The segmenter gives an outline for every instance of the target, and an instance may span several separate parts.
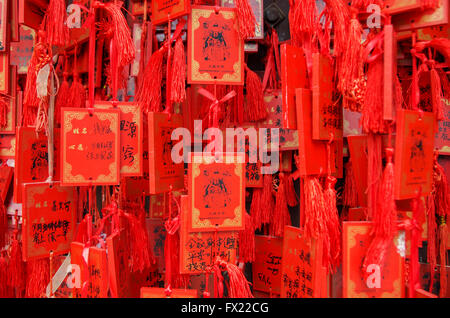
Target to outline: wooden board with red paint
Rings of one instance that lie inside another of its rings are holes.
[[[13,178],[14,168],[6,165],[2,165],[1,167],[0,165],[0,195],[2,202],[5,202],[12,179]]]
[[[158,25],[169,22],[168,21],[170,17],[171,22],[172,21],[189,13],[190,5],[190,0],[151,0],[152,10],[152,22],[154,25]]]
[[[165,288],[149,287],[142,287],[140,297],[143,298],[197,298],[197,290],[195,289],[171,289],[171,293],[167,295]]]
[[[449,12],[450,8],[448,0],[439,0],[439,7],[435,9],[417,10],[411,12],[407,12],[397,15],[392,18],[392,22],[397,32],[398,31],[404,31],[434,26],[444,25],[449,23]]]
[[[95,247],[90,247],[89,249],[88,268],[89,278],[87,290],[88,295],[86,296],[89,298],[107,298],[108,294],[109,277],[108,276],[108,266],[106,249],[103,249]]]
[[[385,265],[382,272],[370,269],[372,274],[365,281],[363,276],[362,265],[365,254],[370,244],[371,240],[370,231],[371,233],[372,222],[343,222],[343,298],[403,298],[405,289],[403,280],[404,272],[404,261],[400,253],[404,253],[405,249],[404,235],[398,234],[388,248]],[[378,272],[381,275],[377,276]]]
[[[0,127],[0,134],[15,134],[16,126],[16,111],[18,103],[17,84],[18,84],[17,77],[17,66],[10,66],[10,93],[8,98],[6,98],[7,102],[6,119],[5,126]]]
[[[128,251],[126,243],[127,243],[125,230],[120,230],[107,237],[106,241],[108,256],[109,287],[113,298],[120,298],[127,297],[128,293],[129,276],[128,263]]]
[[[450,99],[443,98],[442,103],[444,116],[443,120],[439,122],[436,134],[435,141],[435,147],[440,155],[450,155]]]
[[[215,7],[205,6],[193,6],[189,17],[188,28],[188,83],[193,84],[215,84],[243,85],[244,81],[244,44],[239,35],[238,26],[235,10],[230,8],[219,8],[217,15],[215,12]]]
[[[314,240],[313,241],[305,240],[302,235],[302,231],[298,228],[286,226],[284,233],[282,263],[281,298],[313,298],[320,297],[321,291],[322,273],[322,245]]]
[[[189,165],[189,182],[190,214],[188,220],[189,231],[195,232],[212,231],[225,231],[240,230],[244,229],[245,197],[245,175],[244,158],[242,153],[228,153],[216,154],[218,157],[200,153],[192,153],[191,162]]]
[[[18,74],[27,74],[28,66],[31,59],[36,36],[36,31],[33,29],[24,25],[21,25],[19,30],[20,38],[20,42],[12,42],[10,46],[11,46],[10,51],[11,65],[16,65],[18,68]]]
[[[182,115],[174,114],[169,117],[170,114],[149,112],[148,116],[149,156],[150,190],[151,195],[169,191],[171,186],[173,191],[184,188],[184,167],[183,162],[175,163],[172,157],[172,149],[175,142],[172,138],[172,132],[177,128],[182,127],[183,123]]]
[[[2,52],[4,53],[0,53],[0,93],[5,95],[9,95],[10,89],[10,65],[9,52]]]
[[[307,81],[306,74],[307,74],[305,57],[302,49],[286,44],[282,44],[280,47],[281,71],[282,101],[283,127],[289,129],[297,129],[297,122],[298,116],[296,113],[296,90],[299,88],[305,88],[307,85]]]
[[[60,182],[50,183],[28,183],[23,185],[23,206],[22,211],[24,219],[23,228],[23,257],[25,261],[40,258],[44,258],[49,256],[51,250],[55,254],[63,254],[70,251],[70,245],[74,236],[76,217],[76,193],[74,187],[61,187]]]
[[[5,160],[10,159],[14,159],[15,157],[16,151],[16,135],[9,135],[0,134],[0,159],[4,159]]]
[[[397,200],[413,198],[417,195],[416,192],[421,188],[421,195],[426,195],[431,192],[434,151],[434,137],[435,117],[433,113],[423,112],[423,117],[416,111],[402,109],[398,111],[397,118],[397,132],[395,145],[395,164],[394,168],[395,174],[394,193]]]
[[[217,256],[230,263],[236,262],[236,252],[238,245],[238,233],[234,231],[202,232],[190,232],[188,228],[189,206],[189,200],[187,196],[181,196],[180,243],[180,272],[187,274],[203,274],[208,268],[214,264]]]
[[[283,247],[283,239],[275,237],[256,235],[255,238],[255,250],[256,254],[252,269],[253,277],[253,289],[260,291],[277,294],[280,294],[281,288],[281,281],[282,277],[281,270]]]
[[[62,162],[61,166],[62,184],[68,186],[81,185],[114,185],[119,184],[120,153],[119,149],[120,139],[119,110],[112,110],[95,109],[91,115],[87,109],[67,108],[62,108],[61,151],[61,156]]]
[[[120,176],[141,176],[143,172],[142,152],[143,150],[143,130],[142,113],[138,105],[134,103],[124,102],[118,102],[117,107],[120,112]],[[115,109],[111,102],[97,101],[94,106],[95,108],[104,109]]]
[[[10,22],[11,18],[8,19],[8,0],[0,0],[0,52],[3,52],[8,50],[9,49],[8,40],[7,30],[9,29],[8,25]],[[10,1],[13,2],[15,1]]]
[[[335,140],[341,140],[343,137],[343,116],[342,105],[338,102],[334,100],[333,87],[333,74],[332,61],[327,57],[319,53],[313,53],[312,57],[313,61],[312,70],[312,105],[313,109],[312,118],[312,135],[314,140],[323,140],[328,141],[331,137]]]

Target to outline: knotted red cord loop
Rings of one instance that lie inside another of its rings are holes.
[[[199,87],[198,92],[200,94],[211,101],[212,101],[212,103],[209,107],[208,113],[207,117],[208,117],[209,126],[212,127],[218,128],[219,127],[219,123],[220,105],[224,103],[229,100],[235,96],[236,96],[236,92],[233,90],[219,100],[211,93],[205,89],[204,88],[200,88]]]

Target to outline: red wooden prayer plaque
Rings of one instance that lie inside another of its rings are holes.
[[[368,169],[368,164],[367,135],[362,135],[360,136],[349,136],[347,137],[349,149],[355,181],[357,187],[358,201],[362,207],[367,207],[367,194],[366,192],[368,184],[367,185]]]
[[[164,250],[166,235],[166,231],[163,218],[153,218],[149,217],[151,218],[146,218],[146,228],[148,233],[149,239],[151,243],[153,255],[156,260],[156,268],[159,273],[164,273],[165,269],[165,263]]]
[[[297,115],[299,144],[299,153],[300,165],[299,170],[301,176],[312,175],[324,173],[327,173],[328,166],[327,143],[326,141],[313,140],[312,135],[312,95],[311,90],[299,88],[301,89],[297,89],[297,96],[296,100],[297,106]],[[330,167],[333,173],[335,173],[335,165],[331,164]]]
[[[318,140],[329,140],[332,133],[334,140],[339,140],[343,138],[343,113],[341,104],[333,99],[333,74],[332,61],[327,57],[319,53],[313,53],[312,56],[313,60],[312,71],[312,102],[313,106],[312,123],[312,129],[313,139]]]
[[[4,53],[0,53],[0,93],[5,95],[9,95],[10,89],[10,80],[9,78],[10,76],[9,71],[10,73],[9,52],[2,52]]]
[[[302,236],[302,231],[298,228],[286,226],[284,233],[282,261],[281,294],[281,298],[315,298],[320,297],[321,289],[322,251],[322,245],[315,241],[306,241]]]
[[[72,298],[82,298],[82,288],[84,283],[87,282],[88,276],[88,269],[86,259],[85,261],[84,256],[88,256],[88,253],[84,254],[85,245],[79,242],[72,242],[70,245],[70,252],[72,268],[72,275],[77,275],[78,274],[81,276],[79,278],[75,276],[73,280],[72,279],[73,285],[73,293]],[[80,283],[80,287],[75,283],[79,281]]]
[[[9,97],[7,99],[6,126],[0,127],[0,134],[15,134],[16,122],[16,117],[17,99],[18,101],[17,92],[17,66],[10,66],[10,91]]]
[[[244,81],[244,71],[243,67],[244,59],[244,44],[238,33],[238,22],[236,16],[235,10],[230,8],[220,8],[216,14],[215,7],[205,6],[192,6],[191,14],[189,18],[188,35],[188,83],[221,84],[242,85]]]
[[[259,128],[279,128],[279,149],[283,151],[286,150],[297,150],[299,146],[298,140],[298,131],[295,129],[288,129],[284,128],[283,119],[283,106],[282,95],[281,90],[271,93],[266,93],[264,98],[267,108],[268,117],[263,121],[258,124]],[[270,149],[271,145],[271,134],[269,129],[267,132],[268,137],[267,148]]]
[[[348,216],[347,221],[366,221],[367,218],[366,217],[367,213],[366,208],[363,208],[359,207],[357,208],[350,208],[348,211]]]
[[[394,104],[395,96],[395,81],[397,74],[397,50],[396,35],[392,24],[386,24],[384,27],[384,77],[383,89],[384,91],[383,102],[383,120],[395,120],[395,108],[398,106]]]
[[[443,25],[424,28],[418,29],[417,32],[417,40],[420,41],[429,41],[435,38],[450,38],[450,28],[448,24],[447,25]]]
[[[238,245],[238,232],[234,231],[204,232],[189,232],[188,228],[189,206],[188,196],[181,196],[181,204],[180,249],[180,272],[184,274],[200,274],[204,273],[206,269],[214,264],[218,255],[224,260],[231,263],[235,263],[236,259],[236,252]]]
[[[67,108],[62,108],[62,123],[61,135],[62,145],[61,149],[62,153],[62,157],[61,172],[63,185],[114,185],[119,184],[119,179],[120,155],[119,148],[120,140],[119,121],[120,111],[113,109],[107,110],[99,109],[95,109],[91,115],[87,109]]]
[[[9,49],[9,47],[7,41],[8,40],[7,35],[7,26],[8,4],[8,0],[0,0],[0,51],[3,52]]]
[[[435,142],[435,148],[437,148],[440,155],[450,155],[450,100],[443,97],[442,101],[443,101],[442,105],[443,107],[444,119],[439,122],[438,129],[436,133]]]
[[[435,9],[417,10],[396,15],[392,19],[394,26],[397,31],[403,31],[415,29],[420,29],[426,27],[448,24],[449,20],[449,0],[439,0],[439,7]]]
[[[433,180],[434,137],[435,117],[433,113],[424,112],[422,119],[419,112],[410,110],[399,110],[397,116],[397,130],[395,152],[395,178],[394,187],[395,197],[397,200],[413,198],[417,195],[416,193],[421,187],[421,194],[426,195],[430,193]]]
[[[420,9],[421,7],[421,0],[385,0],[385,5],[384,12],[389,14],[392,15],[413,10]]]
[[[275,237],[256,235],[255,238],[255,250],[256,254],[252,269],[253,277],[253,289],[276,294],[280,294],[282,277],[281,268],[283,248],[283,239]]]
[[[51,250],[55,254],[63,254],[70,251],[70,247],[74,234],[76,218],[76,210],[77,204],[75,196],[75,189],[72,187],[61,187],[59,182],[51,183],[28,183],[23,185],[23,206],[22,211],[24,219],[23,228],[23,257],[25,261],[33,259],[49,257]]]
[[[372,222],[343,222],[343,298],[403,298],[404,294],[404,254],[405,250],[404,237],[404,231],[400,231],[388,248],[385,265],[381,272],[375,268],[373,269],[368,268],[370,274],[367,278],[367,282],[364,278],[362,270],[362,265],[367,249],[371,242],[370,231],[371,233]]]
[[[244,229],[245,197],[245,193],[244,158],[242,153],[231,153],[215,154],[219,156],[223,155],[223,159],[219,157],[219,162],[216,162],[216,157],[200,153],[192,153],[191,162],[189,165],[189,172],[190,214],[188,219],[189,231],[195,232],[212,231],[223,231],[240,230]]]
[[[117,106],[120,112],[120,172],[121,176],[141,176],[143,172],[142,151],[143,153],[143,132],[142,113],[138,105],[134,103],[124,102],[120,102]],[[95,108],[106,109],[115,109],[111,102],[97,101],[94,106]]]
[[[127,297],[129,281],[128,256],[127,242],[125,230],[121,230],[110,235],[106,240],[108,256],[108,271],[109,275],[110,289],[113,298],[120,298]]]
[[[184,186],[184,166],[183,162],[175,163],[172,158],[172,151],[173,145],[178,141],[172,140],[172,132],[177,128],[182,127],[183,123],[182,115],[172,114],[169,119],[169,114],[149,112],[148,117],[149,139],[149,157],[150,191],[151,195],[169,191],[171,185],[173,190],[182,189]]]
[[[18,144],[15,159],[16,166],[14,176],[14,203],[22,203],[22,187],[23,183],[41,182],[45,181],[49,177],[48,164],[48,138],[43,134],[36,134],[35,128],[29,127],[19,127],[17,135],[18,139]],[[58,166],[59,164],[59,129],[55,129],[54,134],[54,175],[53,180],[59,180],[60,178]]]
[[[10,44],[11,48],[10,57],[11,61],[11,65],[16,65],[18,68],[18,74],[27,74],[28,66],[30,60],[32,55],[33,49],[35,43],[36,31],[33,29],[24,25],[20,25],[20,42],[13,42]]]
[[[94,247],[90,247],[89,250],[88,269],[89,273],[88,290],[88,298],[108,298],[108,265],[107,258],[106,249],[103,249]]]
[[[19,23],[33,28],[37,30],[39,29],[43,18],[45,13],[45,10],[49,1],[47,0],[38,1],[34,0],[19,0]],[[43,5],[44,7],[39,7]]]
[[[145,5],[144,7],[144,2],[140,0],[132,0],[130,3],[130,10],[133,15],[143,15],[144,13]],[[147,4],[148,8],[147,12],[149,12],[151,9],[151,3],[148,2]]]
[[[11,167],[4,165],[0,167],[0,195],[3,203],[4,202],[5,202],[6,197],[12,180],[14,169],[15,168]]]
[[[171,289],[171,293],[169,297],[165,292],[165,288],[149,287],[142,287],[140,297],[143,298],[198,298],[196,289]]]
[[[301,88],[305,88],[307,85],[307,81],[306,74],[307,74],[305,57],[302,49],[286,44],[282,44],[280,48],[281,56],[281,75],[283,115],[283,127],[290,129],[297,129],[296,100],[296,89]]]
[[[189,13],[190,1],[188,0],[151,0],[152,8],[152,24],[157,25],[167,23],[169,19],[173,21],[175,19],[188,14]]]
[[[14,159],[16,151],[15,152],[16,144],[16,136],[14,135],[6,135],[0,134],[0,159]]]

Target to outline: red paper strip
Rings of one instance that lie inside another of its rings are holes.
[[[243,67],[244,59],[244,44],[238,33],[238,24],[234,9],[226,8],[219,8],[218,13],[215,13],[215,7],[205,6],[192,6],[191,14],[189,18],[188,35],[188,83],[192,84],[197,83],[212,84],[217,83],[235,85],[242,85],[244,82],[244,71]]]
[[[119,110],[109,110],[97,109],[90,115],[88,109],[62,108],[62,126],[61,133],[62,145],[61,149],[62,153],[62,163],[61,167],[62,181],[62,185],[114,185],[119,184],[119,165],[120,167],[119,139],[120,135],[119,130]]]
[[[75,196],[75,189],[71,187],[61,187],[59,182],[53,183],[28,183],[23,185],[23,207],[22,211],[24,219],[23,224],[23,257],[25,261],[33,259],[49,257],[51,250],[56,255],[66,253],[70,251],[70,245],[73,239],[76,219],[76,210],[77,204]]]
[[[450,155],[450,100],[443,98],[442,100],[444,119],[439,122],[438,129],[435,139],[435,148],[437,148],[440,155]]]
[[[362,269],[362,263],[371,240],[370,231],[371,233],[372,222],[343,222],[343,298],[403,298],[405,290],[404,285],[404,261],[400,253],[404,253],[404,236],[398,235],[388,249],[386,259],[386,263],[382,271],[375,269],[370,269],[372,274],[364,281]]]

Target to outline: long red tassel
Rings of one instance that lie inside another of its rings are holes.
[[[325,0],[326,5],[329,10],[330,14],[333,24],[334,34],[334,55],[339,58],[344,53],[345,49],[348,44],[348,37],[346,27],[350,21],[350,16],[348,6],[341,0]]]
[[[253,225],[255,230],[257,229],[261,229],[262,225],[263,225],[262,218],[261,199],[263,191],[263,189],[261,188],[254,188],[252,196],[252,200],[250,208],[250,214],[252,219],[252,223]]]
[[[164,54],[166,50],[165,47],[160,48],[160,49],[153,53],[145,69],[144,74],[142,77],[142,81],[137,94],[136,99],[139,104],[141,108],[145,113],[150,112],[161,112],[161,87],[163,71],[163,66]]]
[[[180,273],[179,263],[180,263],[179,257],[180,253],[180,238],[178,228],[179,230],[179,218],[173,218],[172,222],[178,223],[178,224],[174,226],[174,223],[170,223],[168,219],[166,222],[166,235],[164,251],[164,255],[166,262],[166,279],[171,288],[177,288],[182,287],[186,288],[187,284],[189,280],[189,275],[183,274]]]
[[[67,17],[65,0],[50,0],[44,19],[42,25],[47,35],[47,43],[51,45],[58,46],[63,46],[67,44],[69,40],[69,30],[66,24]]]
[[[263,90],[261,81],[258,75],[246,66],[246,93],[247,91],[246,99],[244,116],[244,120],[250,122],[255,122],[266,118],[268,114],[266,104],[264,103]]]
[[[272,211],[270,226],[269,231],[271,236],[275,236],[282,237],[284,233],[284,229],[285,225],[290,225],[291,223],[290,216],[286,199],[285,178],[286,178],[283,173],[280,173],[280,181],[276,195],[275,203],[275,207]]]
[[[6,208],[2,199],[0,197],[0,249],[4,246],[6,242],[6,238],[8,227],[7,213]]]
[[[11,289],[9,287],[7,283],[8,275],[8,266],[7,261],[3,254],[5,253],[1,252],[0,253],[0,298],[8,298],[12,296],[10,292]]]
[[[228,294],[228,298],[254,298],[249,287],[249,283],[240,269],[236,265],[232,264],[220,259],[217,259],[214,266],[214,271],[216,295],[221,298],[223,295],[223,284],[224,280],[227,288]],[[227,281],[223,279],[222,272],[227,271],[229,280]]]
[[[288,206],[293,207],[297,206],[298,205],[298,201],[296,192],[295,191],[293,179],[293,178],[291,173],[290,175],[286,177],[285,189],[286,193],[286,199]]]
[[[73,81],[69,91],[68,104],[69,102],[70,107],[79,108],[86,108],[86,103],[87,97],[86,90],[80,80],[78,72],[77,53],[77,45],[75,45],[74,57],[73,72]]]
[[[367,267],[372,264],[375,264],[379,266],[381,273],[385,263],[385,261],[387,250],[397,230],[397,214],[394,196],[394,176],[393,153],[393,148],[386,148],[387,162],[383,175],[382,182],[380,189],[380,197],[378,201],[377,207],[373,216],[373,224],[372,234],[374,237],[368,249],[364,260],[363,267],[364,275],[367,276]]]
[[[305,205],[304,212],[305,216],[304,227],[304,234],[305,238],[309,239],[313,238],[315,239],[319,238],[321,234],[327,233],[326,226],[324,222],[323,212],[325,208],[325,204],[322,187],[317,177],[305,177],[304,184],[304,198]]]
[[[431,67],[430,74],[431,93],[432,101],[433,111],[436,116],[436,121],[440,121],[444,119],[444,113],[442,105],[442,93],[440,77],[436,69]]]
[[[44,259],[33,260],[27,262],[27,272],[26,295],[27,298],[39,298],[43,297],[46,288],[50,280],[50,269],[49,258],[42,258]]]
[[[447,268],[446,270],[447,263],[447,252],[448,228],[443,217],[441,223],[439,227],[439,233],[440,255],[440,286],[439,297],[444,298],[447,296]]]
[[[180,36],[176,41],[174,51],[172,68],[171,83],[171,98],[172,102],[181,103],[186,99],[186,91],[185,87],[186,75],[186,60],[183,42]]]
[[[236,13],[239,25],[239,34],[242,39],[247,39],[255,36],[255,29],[256,19],[248,0],[235,0],[236,9]]]
[[[255,231],[251,216],[247,213],[245,213],[245,226],[244,230],[239,231],[239,260],[244,263],[253,262],[255,259]]]
[[[330,242],[329,247],[330,245],[328,264],[324,264],[330,272],[334,272],[340,264],[341,248],[341,228],[340,224],[339,215],[336,205],[336,193],[335,188],[336,178],[328,175],[327,181],[326,188],[324,192],[324,204],[325,202],[324,216]]]
[[[343,196],[343,205],[347,207],[355,207],[359,206],[357,189],[356,182],[354,174],[354,169],[351,160],[350,160],[346,163],[345,170],[346,172],[344,182],[344,188],[342,196]]]
[[[429,292],[432,292],[433,287],[434,283],[435,271],[437,262],[436,259],[436,242],[437,228],[435,210],[434,195],[430,194],[427,198],[427,259],[430,266],[430,283]],[[434,193],[434,191],[431,192]]]
[[[273,209],[274,209],[275,204],[273,194],[273,179],[271,174],[265,174],[263,178],[263,190],[260,202],[261,216],[261,222],[264,224],[268,224],[270,221],[271,214]]]
[[[72,104],[69,103],[70,91],[70,86],[68,81],[67,80],[68,76],[68,72],[64,71],[63,76],[63,81],[60,86],[58,92],[56,99],[55,108],[55,119],[58,124],[60,124],[61,120],[61,108],[63,107],[67,107]],[[67,66],[67,59],[65,62]]]

